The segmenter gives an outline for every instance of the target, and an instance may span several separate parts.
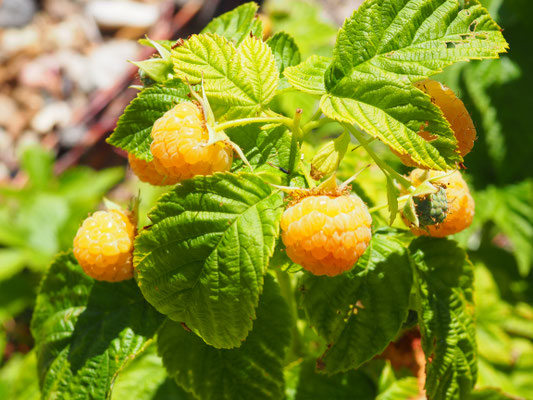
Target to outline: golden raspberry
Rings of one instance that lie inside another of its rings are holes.
[[[282,238],[287,254],[291,260],[315,275],[322,275],[335,276],[352,268],[366,249],[371,239],[371,217],[366,206],[360,198],[355,195],[344,195],[336,197],[321,195],[307,197],[287,209],[282,216],[281,220]]]
[[[131,168],[134,174],[142,181],[154,185],[159,186],[163,186],[176,184],[179,180],[175,178],[169,176],[161,175],[156,169],[153,161],[149,162],[138,158],[132,153],[128,153],[128,160]]]
[[[466,183],[459,172],[457,171],[437,182],[444,185],[448,204],[448,212],[443,222],[438,224],[428,226],[423,229],[422,228],[410,227],[411,231],[417,236],[424,235],[435,237],[443,237],[460,232],[470,226],[473,219],[475,209],[475,205]],[[439,171],[415,169],[410,173],[410,179],[414,186],[419,186],[426,177],[433,177],[445,174]],[[409,223],[404,219],[407,225]]]
[[[155,122],[151,132],[152,139],[151,150],[154,158],[153,163],[158,173],[179,181],[191,178],[197,175],[210,175],[216,172],[229,170],[232,162],[232,150],[225,142],[219,142],[206,146],[209,136],[201,110],[193,102],[185,102],[179,104],[167,112]]]
[[[463,158],[472,150],[476,136],[476,131],[472,120],[462,101],[457,97],[453,91],[440,83],[440,82],[427,79],[416,83],[415,86],[430,96],[433,103],[439,107],[450,124],[452,130],[458,142],[458,152]],[[403,165],[424,168],[418,164],[407,154],[400,154],[393,150],[393,151],[401,160]],[[421,131],[417,133],[428,142],[437,137],[426,131]]]
[[[125,212],[116,210],[98,211],[85,220],[75,236],[73,250],[76,258],[85,272],[94,279],[113,282],[129,279],[133,277],[132,255],[135,232],[135,226]]]

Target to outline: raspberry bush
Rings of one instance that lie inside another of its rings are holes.
[[[104,399],[114,397],[205,399],[323,399],[330,398],[383,399],[505,399],[506,395],[479,379],[472,264],[460,242],[446,237],[465,230],[472,222],[475,204],[463,176],[476,132],[463,103],[450,90],[429,78],[455,63],[497,57],[508,48],[500,28],[478,0],[366,0],[338,30],[332,50],[322,41],[299,47],[299,36],[280,31],[263,39],[263,21],[256,16],[257,5],[250,2],[213,20],[201,33],[174,42],[142,40],[158,52],[154,57],[137,63],[142,85],[107,142],[127,152],[132,172],[141,180],[157,186],[169,186],[148,214],[149,224],[137,228],[123,211],[98,211],[83,223],[74,241],[74,250],[57,255],[41,284],[32,323],[42,398]],[[409,338],[408,357],[393,357],[402,338]],[[399,161],[420,167],[409,175]],[[328,138],[322,146],[315,146],[318,137]]]

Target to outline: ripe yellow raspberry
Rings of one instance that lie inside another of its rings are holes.
[[[191,102],[185,102],[179,104],[167,112],[155,122],[151,132],[152,139],[151,150],[154,158],[153,162],[158,173],[179,181],[191,178],[196,175],[210,175],[216,172],[229,170],[232,162],[232,150],[225,142],[219,142],[206,146],[209,136],[202,113],[198,106]]]
[[[448,204],[448,211],[446,217],[443,222],[423,228],[411,227],[411,231],[417,236],[424,235],[435,237],[443,237],[460,232],[470,226],[473,219],[475,209],[475,205],[466,183],[459,172],[457,171],[452,174],[435,182],[444,185]],[[424,179],[445,174],[441,171],[414,169],[410,175],[410,180],[415,187],[421,184]],[[404,219],[407,225],[409,223]]]
[[[452,90],[443,85],[439,82],[427,79],[416,83],[415,86],[430,96],[433,103],[439,107],[450,124],[452,130],[458,142],[458,152],[463,158],[472,150],[476,136],[476,131],[472,120],[464,104],[455,94]],[[395,151],[392,151],[401,158],[403,165],[424,168],[419,165],[407,154],[400,154]],[[436,138],[426,131],[421,131],[417,133],[428,142]]]
[[[128,158],[130,166],[133,172],[141,181],[149,183],[153,185],[159,186],[163,186],[176,184],[179,180],[175,178],[169,176],[161,175],[156,169],[153,161],[148,162],[138,158],[132,153],[129,153]]]
[[[135,232],[135,226],[125,212],[116,210],[98,211],[85,220],[75,236],[73,250],[76,258],[85,272],[94,279],[113,282],[129,279],[133,277],[133,270],[132,257]]]
[[[366,249],[371,238],[371,217],[366,206],[360,198],[355,195],[344,195],[336,197],[325,195],[307,197],[287,209],[282,216],[281,220],[282,238],[287,254],[291,260],[315,275],[322,275],[335,276],[352,268]]]

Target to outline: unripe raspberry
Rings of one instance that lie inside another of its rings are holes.
[[[447,121],[449,122],[454,135],[458,142],[458,152],[463,158],[472,150],[476,136],[476,131],[472,120],[462,101],[457,97],[453,91],[440,83],[440,82],[427,79],[416,83],[415,86],[430,96],[433,103],[439,107]],[[414,167],[422,167],[415,162],[408,154],[400,154],[393,150],[393,151],[401,160],[404,165]],[[417,133],[427,141],[431,141],[435,137],[426,131],[421,131]]]
[[[448,211],[445,219],[440,223],[422,228],[412,227],[410,229],[416,236],[425,235],[435,237],[443,237],[460,232],[470,226],[473,219],[475,209],[475,205],[466,183],[459,172],[457,171],[452,174],[442,179],[435,182],[435,184],[442,184],[445,188],[448,207]],[[410,180],[414,186],[419,186],[426,177],[434,177],[444,174],[439,171],[415,169],[410,173]]]
[[[448,203],[445,189],[439,186],[437,192],[421,196],[417,196],[413,197],[416,212],[420,226],[429,226],[441,223],[445,220],[448,212]]]
[[[73,250],[76,258],[83,269],[88,275],[97,280],[115,282],[133,278],[132,258],[135,227],[131,220],[124,212],[117,210],[109,211],[98,211],[85,220],[75,236]]]
[[[287,209],[282,216],[281,220],[282,238],[288,256],[294,262],[315,275],[322,275],[335,276],[352,268],[366,249],[371,239],[371,217],[366,206],[360,198],[355,195],[344,195],[336,197],[325,195],[307,197]]]
[[[128,153],[128,158],[130,166],[134,174],[142,181],[154,185],[159,186],[163,186],[176,184],[179,180],[175,178],[169,176],[161,175],[156,169],[153,161],[149,162],[138,158],[132,153]]]
[[[151,132],[152,140],[151,149],[154,159],[154,165],[158,173],[179,181],[191,178],[197,175],[210,175],[216,172],[229,170],[232,162],[232,149],[222,141],[206,146],[209,136],[202,113],[198,106],[191,102],[185,102],[179,104],[167,112],[155,122]]]

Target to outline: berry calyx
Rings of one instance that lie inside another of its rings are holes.
[[[202,111],[197,105],[191,102],[185,102],[179,104],[167,112],[154,123],[151,134],[153,140],[150,149],[154,158],[153,162],[156,170],[160,175],[167,176],[174,180],[179,181],[192,178],[197,175],[210,175],[216,172],[226,171],[230,169],[233,158],[232,147],[222,140],[209,144],[209,134]]]
[[[132,258],[135,233],[135,227],[129,216],[123,211],[114,209],[107,211],[97,211],[91,216],[84,220],[74,239],[73,251],[76,258],[86,274],[97,280],[115,282],[133,278],[133,269]]]
[[[435,237],[445,237],[460,232],[470,226],[472,222],[475,210],[475,205],[466,183],[458,170],[450,174],[444,174],[440,171],[416,169],[411,172],[409,178],[415,188],[420,185],[423,181],[429,178],[435,178],[443,174],[443,179],[432,180],[434,184],[442,185],[445,191],[448,210],[444,219],[439,223],[419,227],[411,226],[410,228],[412,233],[418,236],[423,235]]]
[[[147,161],[137,158],[133,153],[129,153],[128,158],[129,164],[134,174],[142,181],[157,186],[161,186],[172,185],[178,182],[178,179],[163,175],[158,172],[155,166],[153,161]]]
[[[366,206],[357,195],[338,195],[332,194],[312,195],[301,199],[286,209],[281,218],[282,240],[286,247],[287,254],[291,260],[313,274],[334,276],[351,269],[366,249],[371,239],[371,217]]]
[[[463,158],[472,150],[476,136],[476,130],[472,120],[464,104],[455,94],[451,89],[436,81],[427,79],[422,81],[415,83],[416,87],[431,97],[432,102],[440,108],[445,118],[450,124],[450,126],[458,143],[457,151]],[[401,160],[404,165],[414,167],[425,168],[414,161],[409,154],[401,154],[394,150],[393,151]],[[427,141],[437,138],[429,132],[422,130],[417,134]]]

